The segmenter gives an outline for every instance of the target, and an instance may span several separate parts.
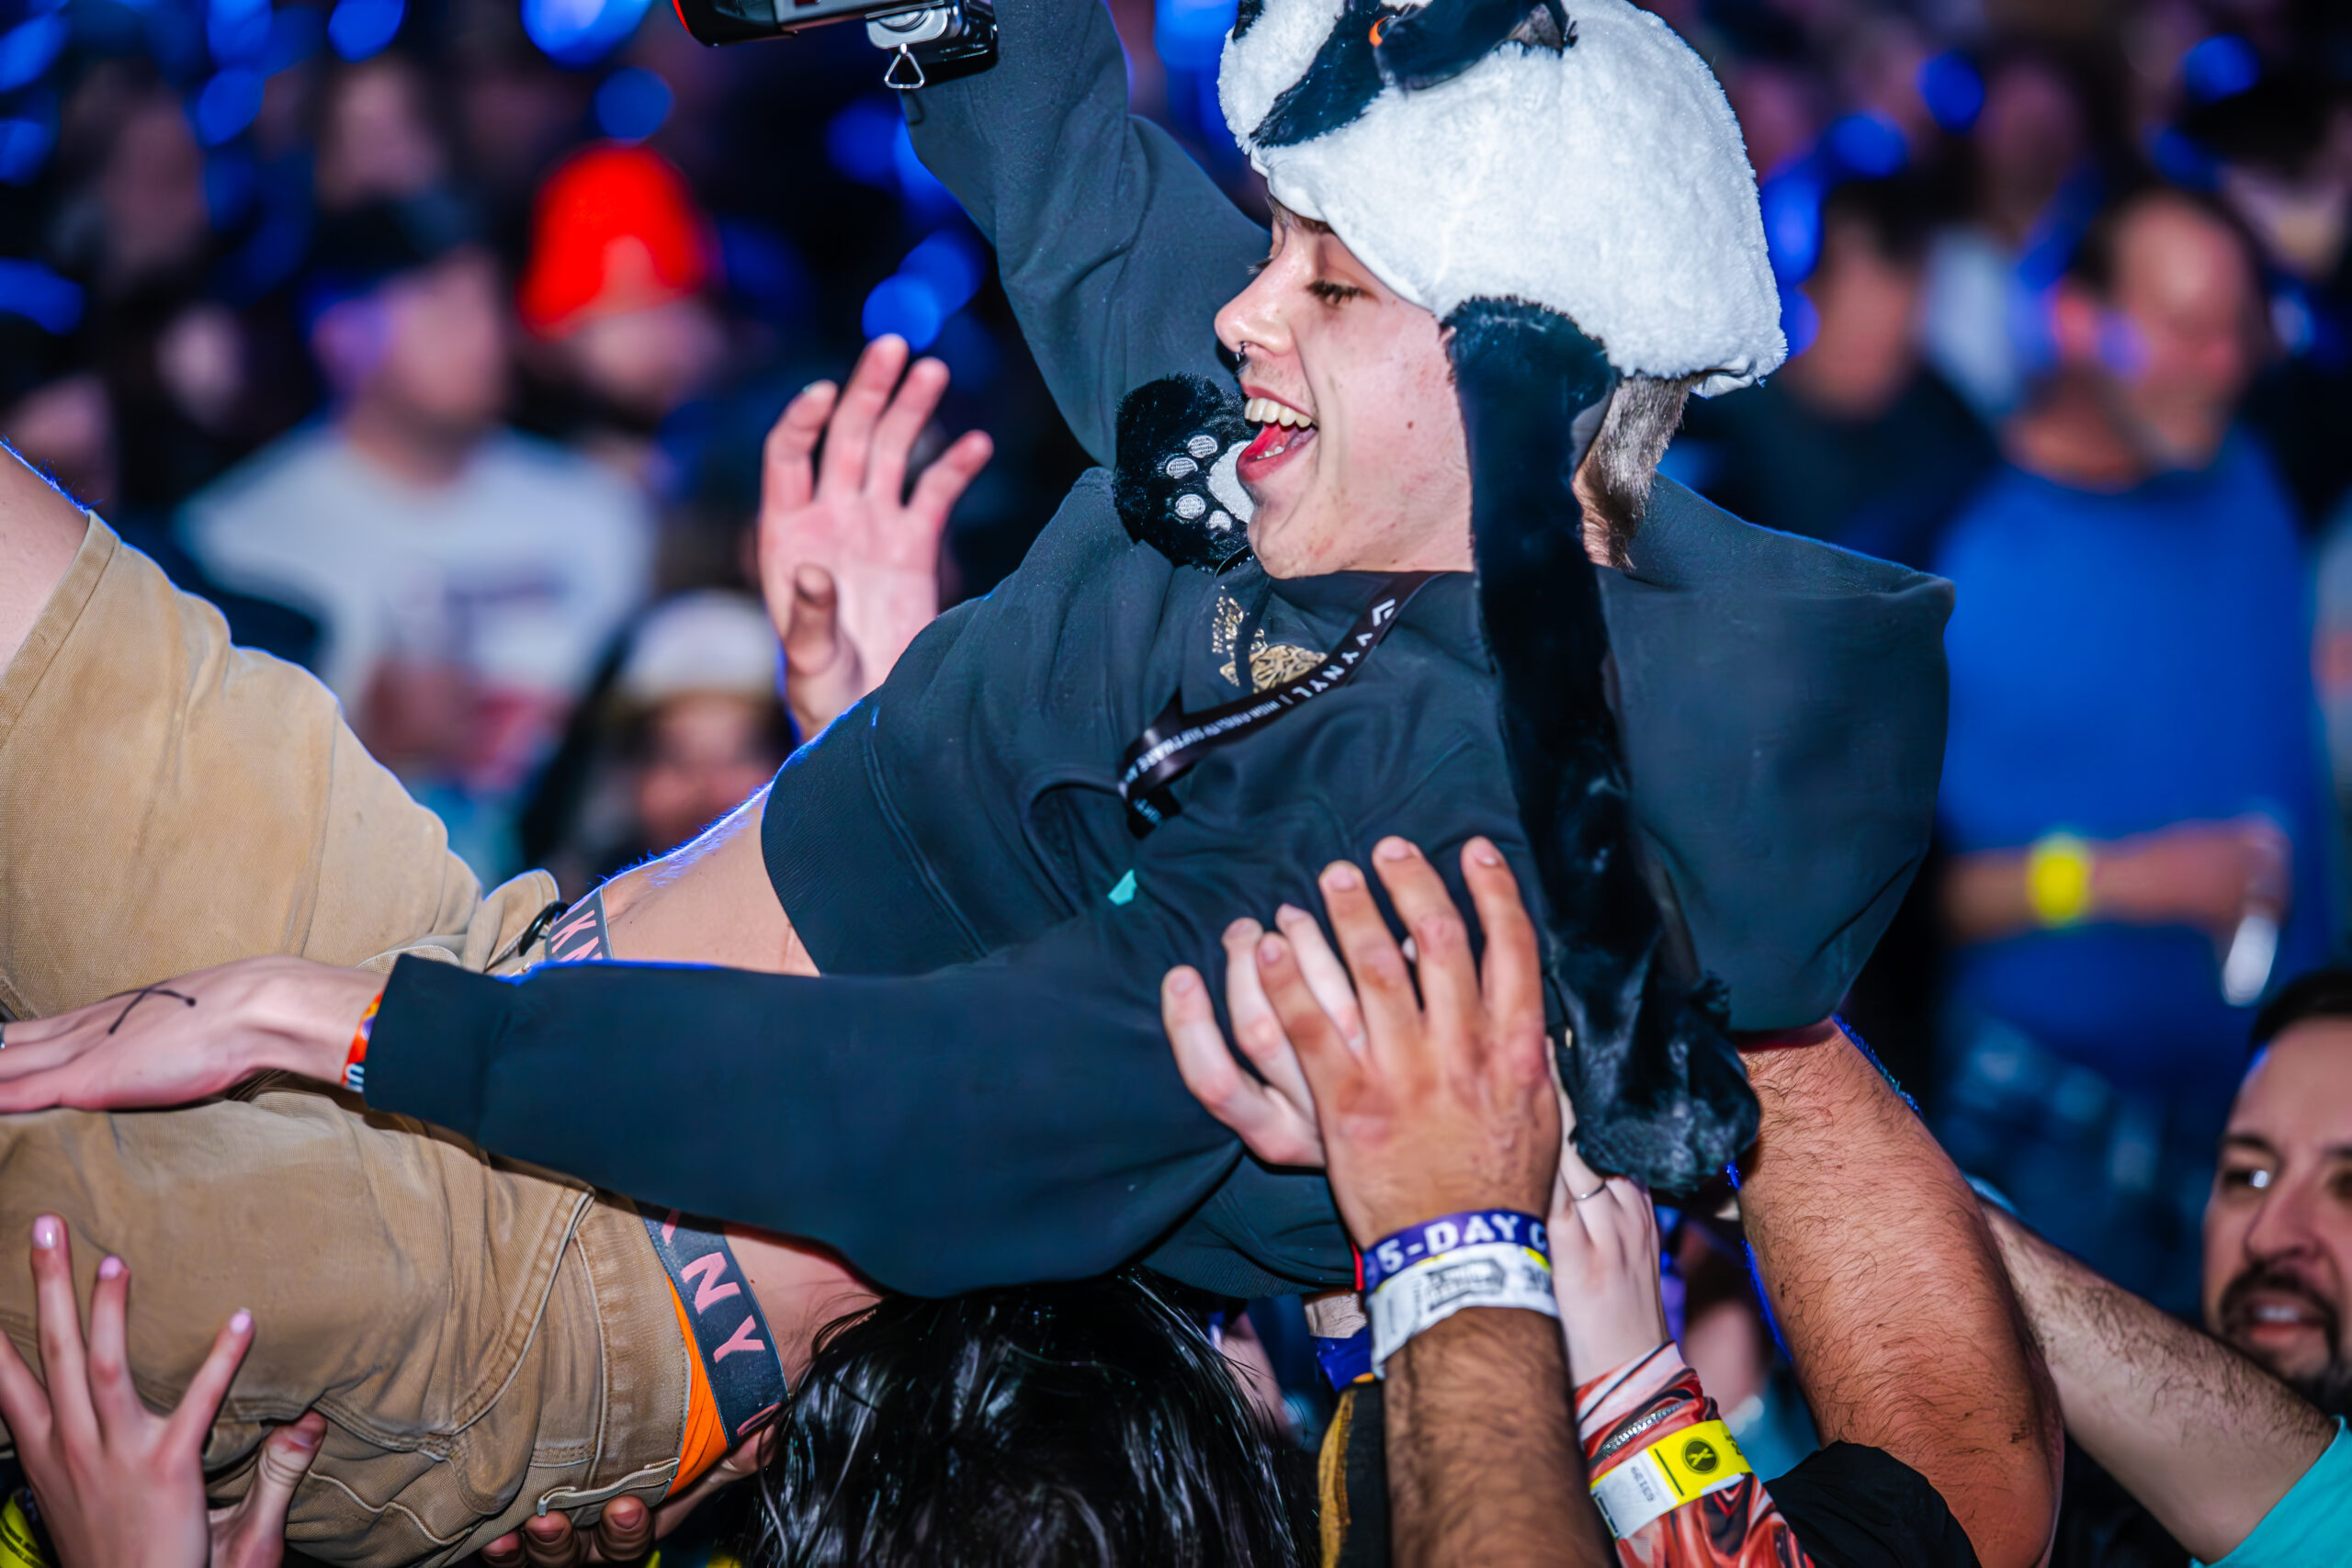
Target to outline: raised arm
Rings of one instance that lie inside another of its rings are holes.
[[[2058,1409],[1973,1192],[1913,1111],[1843,1032],[1826,1022],[1798,1044],[1743,1053],[1762,1109],[1757,1144],[1740,1163],[1741,1213],[1761,1280],[1824,1441],[1881,1449],[1932,1483],[1988,1568],[2024,1568],[2041,1560],[2054,1521],[2058,1484]],[[1775,1488],[1794,1514],[1786,1484]]]
[[[1986,1211],[2021,1303],[2043,1348],[2069,1429],[2076,1440],[2201,1562],[2215,1562],[2238,1547],[2335,1439],[2335,1425],[2235,1351],[2095,1273],[2002,1213]]]
[[[1102,0],[999,0],[1001,61],[988,72],[906,96],[913,146],[996,247],[1001,277],[1035,356],[1070,428],[1098,462],[1112,462],[1116,404],[1132,388],[1173,373],[1221,375],[1213,314],[1248,282],[1249,267],[1266,253],[1267,233],[1238,210],[1165,130],[1128,114],[1125,54]]]

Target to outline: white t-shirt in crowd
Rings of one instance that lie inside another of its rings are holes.
[[[290,603],[316,615],[323,627],[319,675],[355,715],[381,660],[452,664],[470,674],[489,702],[513,716],[490,728],[465,770],[478,787],[511,784],[584,682],[601,651],[650,589],[653,522],[641,494],[603,467],[558,446],[503,432],[486,439],[454,482],[421,487],[379,467],[329,425],[294,432],[218,480],[187,503],[181,525],[187,547],[223,586]]]

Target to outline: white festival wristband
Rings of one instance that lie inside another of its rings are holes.
[[[1559,1316],[1547,1260],[1524,1246],[1496,1242],[1459,1247],[1416,1263],[1383,1280],[1368,1297],[1374,1374],[1385,1376],[1385,1363],[1411,1337],[1463,1310],[1474,1308],[1510,1308],[1533,1311],[1555,1319]]]

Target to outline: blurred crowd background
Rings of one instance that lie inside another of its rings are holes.
[[[241,639],[313,668],[486,879],[548,863],[568,891],[686,837],[763,783],[793,744],[750,553],[763,432],[791,392],[894,331],[954,371],[933,440],[983,426],[1000,454],[956,513],[943,568],[944,602],[984,592],[1015,564],[1085,460],[1045,394],[970,223],[916,162],[862,28],[714,52],[645,0],[6,0],[0,14],[0,433],[226,614]],[[1965,1166],[2005,1190],[2045,1233],[2163,1303],[2194,1305],[2198,1223],[2254,999],[2339,946],[2352,743],[2352,7],[2312,0],[1662,0],[1655,8],[1715,65],[1748,138],[1793,358],[1766,384],[1694,407],[1664,471],[1751,520],[1928,567],[1959,583],[1940,843],[1849,1012]],[[1743,1269],[1692,1231],[1683,1244],[1685,1346],[1766,1474],[1805,1440]],[[1114,0],[1136,109],[1163,122],[1244,205],[1263,206],[1216,111],[1215,69],[1232,0]],[[1291,1320],[1266,1316],[1260,1337],[1295,1355]]]

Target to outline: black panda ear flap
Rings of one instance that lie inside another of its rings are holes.
[[[1128,393],[1120,405],[1116,426],[1114,502],[1130,537],[1158,549],[1173,562],[1216,571],[1246,551],[1252,506],[1235,472],[1239,454],[1251,436],[1238,390],[1197,376],[1181,375],[1156,379]]]
[[[1560,0],[1441,0],[1387,19],[1375,32],[1374,51],[1383,77],[1408,90],[1423,90],[1456,77],[1508,42],[1560,52],[1573,41],[1574,32]]]

